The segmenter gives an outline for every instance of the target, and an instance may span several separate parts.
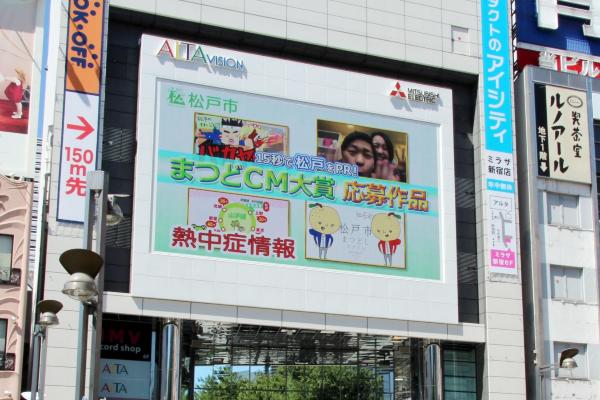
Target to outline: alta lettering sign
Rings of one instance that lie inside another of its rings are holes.
[[[128,392],[126,385],[120,382],[112,382],[110,383],[104,383],[101,388],[100,393],[101,395],[114,393],[123,394],[127,394]]]
[[[98,389],[99,398],[116,399],[148,400],[151,398],[150,393],[150,387],[148,383],[151,378],[151,361],[144,362],[136,361],[100,359],[100,379]]]
[[[247,70],[243,60],[219,54],[210,54],[199,44],[173,40],[165,39],[159,50],[156,54],[157,57],[183,61],[194,63],[200,63],[209,68],[216,69],[223,68],[242,72]]]
[[[102,373],[104,374],[115,375],[129,375],[126,364],[120,363],[110,363],[106,362],[105,364],[104,362],[104,366],[102,369]]]

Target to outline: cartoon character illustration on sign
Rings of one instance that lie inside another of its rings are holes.
[[[392,266],[392,257],[401,243],[400,237],[401,231],[400,216],[399,216],[391,212],[389,213],[380,213],[373,216],[371,224],[371,231],[379,241],[378,244],[378,248],[384,257],[384,262],[386,266]]]
[[[285,153],[288,127],[249,120],[202,113],[194,113],[194,152],[199,155],[229,159],[235,159],[245,161],[254,161],[256,152]]]
[[[221,231],[226,232],[253,233],[256,229],[257,219],[254,210],[249,206],[240,202],[232,202],[224,206],[218,216],[218,220]]]
[[[333,245],[333,234],[339,230],[341,226],[341,221],[338,211],[332,207],[324,206],[321,203],[309,204],[310,211],[309,220],[311,227],[309,230],[309,234],[313,237],[315,243],[319,249],[319,259],[325,260],[327,255],[327,249]]]
[[[221,142],[226,145],[236,146],[240,146],[241,136],[241,129],[243,125],[243,121],[238,119],[231,118],[229,119],[223,119],[222,123],[221,132]]]
[[[25,94],[25,89],[26,79],[25,74],[22,70],[17,68],[15,71],[17,76],[15,77],[6,78],[0,74],[0,81],[6,80],[10,82],[6,87],[4,93],[8,100],[14,104],[15,110],[10,117],[13,119],[19,119],[23,118],[23,106],[22,102]]]
[[[257,149],[267,142],[268,141],[264,138],[259,136],[257,131],[255,127],[247,137],[247,140],[250,144],[252,148]]]

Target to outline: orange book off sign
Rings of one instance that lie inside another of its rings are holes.
[[[103,22],[104,0],[69,0],[69,9],[68,36],[67,40],[66,89],[91,94],[99,94],[100,86]]]

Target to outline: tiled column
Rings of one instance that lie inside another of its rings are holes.
[[[479,122],[484,119],[479,105],[474,129],[475,153],[481,155],[475,159],[475,168],[477,191],[477,213],[479,266],[479,307],[480,317],[479,321],[485,325],[486,335],[486,342],[484,355],[483,386],[483,399],[526,400],[524,354],[523,313],[521,279],[520,275],[501,275],[490,273],[489,257],[485,256],[491,251],[487,246],[489,242],[486,216],[484,211],[487,207],[488,195],[484,183],[486,179],[486,153],[481,140],[482,134]],[[518,220],[516,240],[518,244]],[[518,209],[517,205],[515,216],[517,219]],[[518,252],[516,259],[521,258]],[[513,159],[517,158],[513,151]]]

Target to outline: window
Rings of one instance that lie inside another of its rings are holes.
[[[12,262],[13,242],[13,236],[9,235],[0,235],[0,282],[9,282],[10,280]]]
[[[573,195],[568,195],[552,193],[547,193],[548,213],[548,223],[551,225],[573,227],[580,227],[579,220],[578,197]]]
[[[584,301],[583,291],[582,268],[568,267],[551,265],[551,293],[552,299],[577,301],[581,302]]]
[[[0,370],[3,370],[5,366],[6,347],[7,327],[7,320],[5,319],[0,319]]]
[[[476,371],[477,371],[475,349],[445,349],[443,355],[444,398],[448,400],[475,400],[477,396]]]
[[[560,361],[560,353],[564,350],[571,348],[575,348],[580,352],[573,358],[577,364],[577,368],[569,369],[562,368],[558,369],[558,376],[566,378],[586,379],[588,378],[587,365],[587,357],[586,350],[587,346],[585,344],[581,344],[558,342],[554,342],[554,364],[558,364]],[[553,374],[552,377],[557,376]]]

